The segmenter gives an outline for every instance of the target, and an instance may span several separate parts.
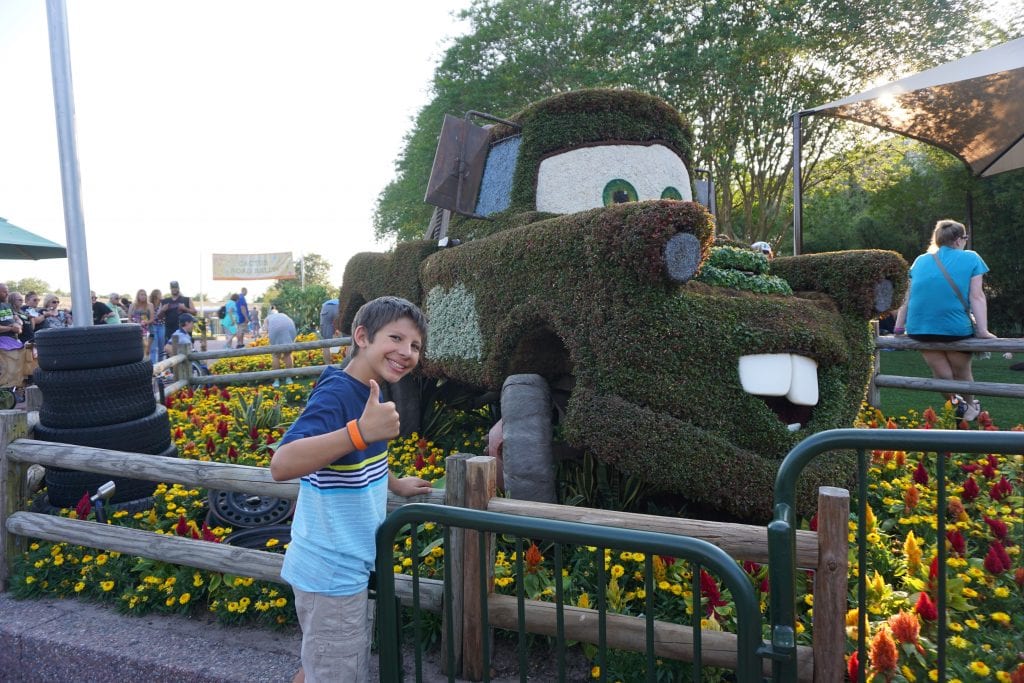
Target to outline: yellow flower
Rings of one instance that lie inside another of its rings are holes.
[[[1001,625],[1006,626],[1010,624],[1011,620],[1010,615],[1004,612],[995,612],[990,615],[991,619]]]
[[[274,605],[276,607],[281,608],[287,605],[287,599],[284,597],[280,597],[275,600]]]
[[[585,608],[585,609],[590,607],[590,602],[589,595],[584,592],[580,596],[577,602],[577,606],[581,608]]]
[[[81,581],[80,581],[75,584],[74,589],[75,593],[81,592],[85,587],[85,583]]]
[[[168,597],[165,601],[166,606],[170,607],[174,605],[176,601],[175,597],[173,595]]]
[[[25,577],[25,583],[29,585],[37,581],[36,577],[30,575]]]
[[[980,676],[988,676],[990,673],[990,668],[983,662],[977,660],[970,663],[969,668],[971,671]]]
[[[228,601],[227,607],[228,611],[232,613],[238,611],[238,603],[233,601],[229,602]]]
[[[613,579],[617,579],[623,576],[625,570],[621,565],[617,564],[611,567],[611,575]]]
[[[186,592],[181,595],[178,599],[179,604],[183,605],[187,604],[190,600],[190,593]]]
[[[595,665],[596,666],[593,666],[590,673],[591,677],[591,678],[596,679],[600,678],[600,667]]]
[[[109,580],[100,582],[101,589],[105,592],[109,592],[114,588],[115,582]]]
[[[279,539],[275,538],[271,538],[266,541],[265,547],[271,548],[279,544]]]

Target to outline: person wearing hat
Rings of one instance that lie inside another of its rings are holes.
[[[167,355],[170,356],[175,352],[176,347],[183,344],[187,345],[191,348],[193,343],[192,332],[196,319],[192,314],[186,312],[178,315],[178,321],[179,327],[171,336],[165,348]]]
[[[772,248],[770,244],[764,241],[756,241],[751,245],[751,249],[764,254],[770,261],[774,256]]]
[[[157,318],[164,317],[166,337],[170,340],[179,328],[179,317],[186,313],[195,316],[197,312],[189,297],[182,296],[180,292],[179,283],[171,280],[170,285],[171,295],[161,300],[161,305],[157,313]]]

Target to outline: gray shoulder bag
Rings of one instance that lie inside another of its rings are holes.
[[[960,302],[971,323],[972,329],[972,334],[976,326],[976,320],[966,300],[937,255],[933,251],[932,255],[940,271],[950,285]]]

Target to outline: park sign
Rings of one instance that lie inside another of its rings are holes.
[[[279,279],[296,279],[294,264],[291,252],[279,252],[275,253],[249,254],[213,254],[213,280],[256,280]]]

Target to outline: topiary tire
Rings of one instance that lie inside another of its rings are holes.
[[[132,421],[153,413],[156,404],[152,388],[152,364],[147,360],[118,366],[81,370],[48,371],[37,368],[33,376],[43,395],[39,416],[40,422],[47,426],[56,428],[93,427]]]
[[[158,404],[151,414],[138,419],[122,423],[92,427],[55,428],[40,423],[35,426],[33,438],[37,440],[148,454],[161,454],[167,450],[171,442],[170,424],[166,407]]]
[[[44,370],[77,370],[110,367],[132,363],[143,357],[143,342],[141,328],[138,324],[121,324],[117,325],[98,325],[83,327],[57,328],[40,330],[35,333],[34,340],[38,355],[38,365]]]
[[[47,493],[50,504],[60,507],[73,507],[78,503],[84,493],[94,495],[98,487],[108,481],[113,481],[116,488],[110,502],[117,503],[150,497],[159,482],[108,476],[97,473],[51,467],[46,467],[45,477]],[[157,455],[165,457],[178,457],[177,446],[172,445]]]
[[[222,542],[227,545],[260,550],[270,550],[276,552],[283,552],[285,546],[291,542],[290,525],[270,525],[234,531],[223,537]],[[279,542],[271,548],[267,548],[267,541],[275,539]]]

